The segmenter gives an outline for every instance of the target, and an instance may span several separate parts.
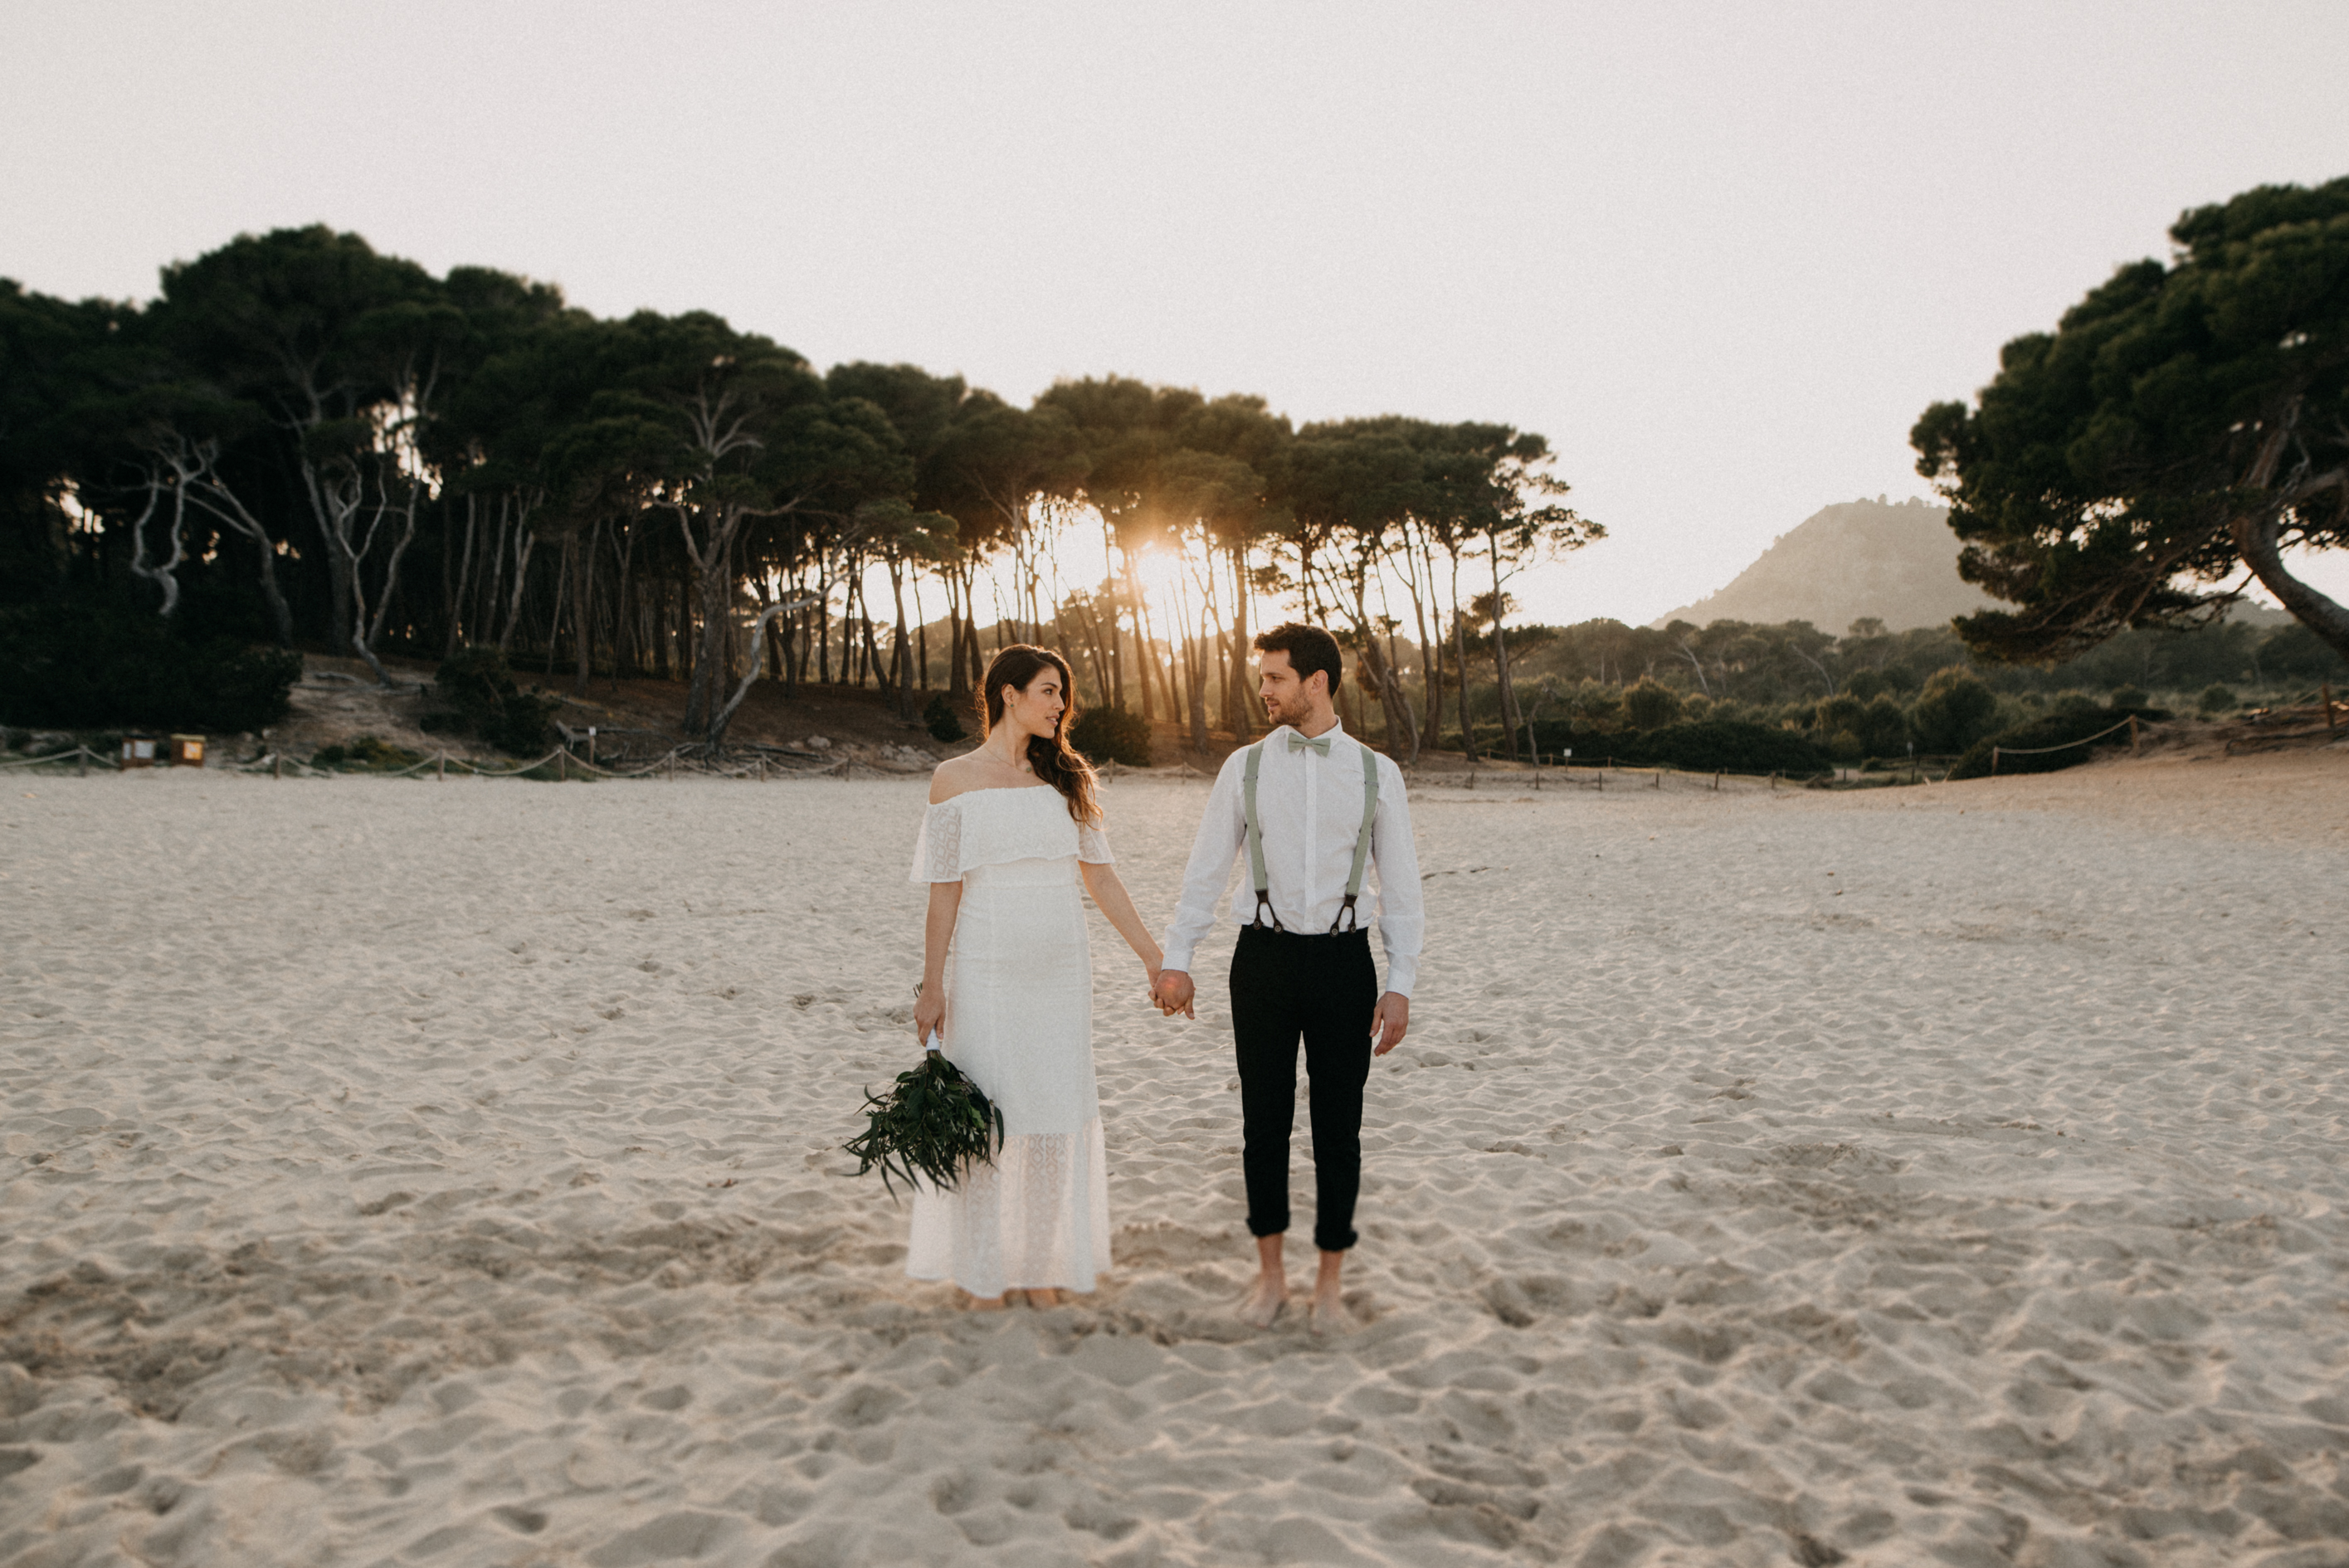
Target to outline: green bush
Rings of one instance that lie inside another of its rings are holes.
[[[1690,771],[1719,770],[1746,774],[1778,773],[1803,775],[1830,771],[1834,763],[1825,749],[1799,732],[1732,720],[1709,719],[1702,722],[1675,724],[1638,738],[1633,755],[1617,754],[1622,760],[1638,763],[1661,763]]]
[[[251,647],[233,638],[186,639],[154,613],[101,602],[54,600],[0,611],[0,724],[84,729],[103,726],[215,733],[257,731],[286,715],[290,688],[302,674],[300,656],[289,651]]]
[[[1692,771],[1724,771],[1750,774],[1775,772],[1799,776],[1829,771],[1834,764],[1824,748],[1799,731],[1742,720],[1708,717],[1702,720],[1674,724],[1646,734],[1582,728],[1546,721],[1536,725],[1536,742],[1544,759],[1554,761],[1570,748],[1576,765],[1601,765],[1610,758],[1619,765],[1640,767],[1661,764]]]
[[[2213,684],[2204,689],[2198,699],[2198,710],[2206,717],[2230,712],[2240,705],[2237,695],[2224,685]]]
[[[1845,690],[1850,696],[1865,703],[1890,691],[1891,684],[1883,674],[1872,669],[1862,669],[1853,674],[1845,680]]]
[[[1879,693],[1867,702],[1859,716],[1857,730],[1866,756],[1888,758],[1904,755],[1910,738],[1908,717],[1898,702],[1890,695]]]
[[[431,695],[449,707],[426,713],[419,724],[427,732],[471,734],[513,757],[533,757],[549,750],[554,743],[553,718],[562,699],[538,691],[522,692],[508,666],[503,654],[495,648],[467,647],[443,663],[437,671]]]
[[[1151,739],[1148,727],[1141,717],[1117,707],[1085,707],[1068,732],[1069,745],[1097,766],[1113,762],[1127,766],[1148,767],[1151,761]]]
[[[956,709],[943,693],[933,696],[924,711],[923,718],[927,730],[934,739],[948,743],[964,739],[967,733]]]
[[[2125,685],[2112,689],[2108,695],[2107,705],[2110,709],[2119,711],[2145,708],[2149,700],[2148,694],[2136,686]]]
[[[1951,665],[1934,674],[1927,682],[1909,716],[1921,750],[1935,754],[1961,753],[1989,734],[1995,726],[1997,698],[1988,686],[1962,665]]]
[[[1830,736],[1840,730],[1851,730],[1856,735],[1866,709],[1866,702],[1857,696],[1847,692],[1824,698],[1816,706],[1813,727],[1823,735]]]
[[[1621,688],[1585,676],[1568,696],[1568,706],[1570,713],[1591,724],[1610,725],[1619,717],[1622,706]]]
[[[1673,723],[1680,714],[1682,704],[1678,692],[1649,676],[1644,676],[1624,692],[1622,709],[1625,721],[1634,728],[1642,731],[1657,730]]]

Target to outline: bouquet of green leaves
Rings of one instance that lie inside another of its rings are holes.
[[[867,1095],[864,1109],[868,1118],[867,1129],[843,1147],[860,1160],[859,1176],[877,1167],[894,1198],[894,1177],[913,1184],[917,1174],[940,1190],[952,1191],[970,1161],[991,1163],[1004,1139],[1004,1118],[973,1082],[934,1047],[916,1068],[899,1074],[886,1095]]]

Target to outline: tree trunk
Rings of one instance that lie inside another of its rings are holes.
[[[927,641],[927,623],[919,593],[919,573],[917,569],[912,575],[910,585],[914,600],[914,619],[916,639],[916,655],[918,665],[918,689],[924,692],[930,691],[930,665]]]
[[[510,523],[510,492],[501,492],[498,502],[494,541],[488,544],[488,568],[483,576],[480,620],[485,638],[502,651],[499,610],[503,601],[504,565]]]
[[[323,509],[314,507],[314,514],[322,536],[329,582],[329,645],[340,651],[349,645],[351,634],[352,565],[338,545],[333,527]]]
[[[1206,662],[1209,656],[1208,628],[1204,604],[1198,637],[1191,642],[1185,665],[1190,733],[1194,753],[1205,754],[1208,744],[1206,701]]]
[[[616,527],[615,546],[618,568],[618,616],[615,652],[617,669],[630,678],[639,677],[643,672],[643,645],[640,607],[637,602],[638,591],[632,573],[635,517]]]
[[[696,597],[702,623],[694,654],[684,727],[688,734],[706,733],[715,715],[719,687],[731,664],[731,634],[732,564],[743,514],[722,511],[707,523],[709,538],[697,541],[688,513],[680,510],[680,521],[695,576]]]
[[[1465,654],[1464,629],[1459,607],[1458,593],[1459,556],[1457,551],[1450,551],[1450,595],[1453,622],[1454,657],[1453,673],[1458,682],[1458,711],[1463,753],[1473,763],[1477,756],[1469,720],[1467,664]]]
[[[776,616],[808,605],[808,599],[775,602],[767,606],[758,617],[751,634],[746,672],[730,699],[711,717],[705,734],[707,744],[714,750],[721,748],[725,732],[732,717],[758,677],[763,659],[763,645],[771,622]]]
[[[146,506],[130,525],[133,551],[129,566],[133,574],[158,584],[163,596],[160,614],[166,622],[175,614],[181,590],[174,573],[186,559],[184,522],[187,485],[183,480],[170,487],[175,497],[169,536],[171,547],[171,558],[158,566],[149,565],[144,527],[159,504],[160,492],[165,487],[160,472],[150,468]]]
[[[536,535],[530,526],[526,509],[515,521],[513,582],[504,626],[497,640],[497,646],[502,655],[509,650],[518,629],[524,606],[530,561],[535,548]]]
[[[969,682],[970,690],[979,692],[984,685],[984,665],[979,631],[976,624],[976,596],[975,570],[974,566],[966,566],[962,576]]]
[[[857,586],[858,616],[864,655],[864,668],[860,672],[858,686],[864,686],[864,673],[870,672],[874,677],[876,686],[885,689],[887,683],[879,655],[874,619],[864,595],[863,581],[861,573]]]
[[[1487,534],[1493,581],[1493,637],[1500,713],[1506,754],[1511,760],[1516,760],[1518,718],[1510,676],[1504,625],[1505,605],[1499,563],[1500,552],[1496,537]]]
[[[469,492],[466,497],[464,542],[460,556],[460,565],[453,593],[449,596],[449,622],[443,658],[453,657],[460,645],[471,640],[468,634],[471,624],[468,602],[471,595],[477,523],[477,496]]]
[[[913,646],[905,605],[904,562],[893,556],[887,563],[893,593],[895,644],[892,657],[896,676],[898,717],[909,725],[914,719]]]
[[[573,632],[576,659],[574,696],[584,698],[588,693],[592,672],[593,650],[593,609],[595,554],[600,541],[601,522],[591,523],[573,571]]]
[[[946,622],[947,646],[947,688],[949,704],[958,712],[965,710],[969,703],[971,690],[962,656],[962,613],[958,573],[948,567],[940,573],[947,602]]]
[[[1148,624],[1140,596],[1128,590],[1133,609],[1137,672],[1140,688],[1142,717],[1145,727],[1155,730],[1155,691],[1152,676],[1155,659]]]
[[[1361,670],[1368,678],[1363,682],[1378,697],[1385,723],[1387,751],[1400,764],[1409,766],[1416,762],[1418,747],[1417,727],[1407,696],[1386,652],[1380,647],[1375,629],[1363,632]]]
[[[386,563],[384,578],[372,618],[368,616],[363,595],[362,562],[378,526],[389,510],[388,493],[378,485],[377,525],[371,525],[365,541],[352,555],[354,631],[351,643],[385,688],[396,685],[378,657],[377,646],[398,593],[400,564],[417,532],[417,508],[423,487],[419,480],[405,480],[406,500],[399,512],[400,529]]]
[[[2275,596],[2281,605],[2343,656],[2349,659],[2349,609],[2291,573],[2282,562],[2279,542],[2284,508],[2278,504],[2260,512],[2238,516],[2230,526],[2238,552],[2264,587]],[[2294,497],[2302,500],[2316,492],[2317,486],[2302,486]]]

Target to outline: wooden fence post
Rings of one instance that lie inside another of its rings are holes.
[[[559,748],[557,755],[559,781],[567,781],[567,750]]]
[[[2001,748],[1994,746],[1992,750],[1991,773],[1992,777],[1997,776],[1999,769]]]
[[[2329,681],[2322,686],[2322,693],[2328,735],[2337,734],[2337,722]]]

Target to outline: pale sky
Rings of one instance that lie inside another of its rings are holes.
[[[711,309],[814,360],[909,360],[1025,401],[1057,377],[1109,373],[1264,397],[1298,420],[1384,413],[1504,421],[1549,437],[1578,506],[1611,537],[1516,589],[1536,618],[1644,620],[1719,587],[1802,518],[1837,500],[1921,494],[1906,433],[1929,401],[1971,395],[2011,335],[2044,327],[2121,262],[2160,254],[2178,211],[2259,185],[2349,175],[2349,7],[2332,3],[1639,5],[1012,5],[125,3],[12,0],[4,29],[14,68],[0,104],[0,273],[48,294],[150,298],[158,268],[250,231],[324,222],[434,269],[477,262],[554,281],[592,311]],[[2311,575],[2349,598],[2349,561],[2336,552]]]

